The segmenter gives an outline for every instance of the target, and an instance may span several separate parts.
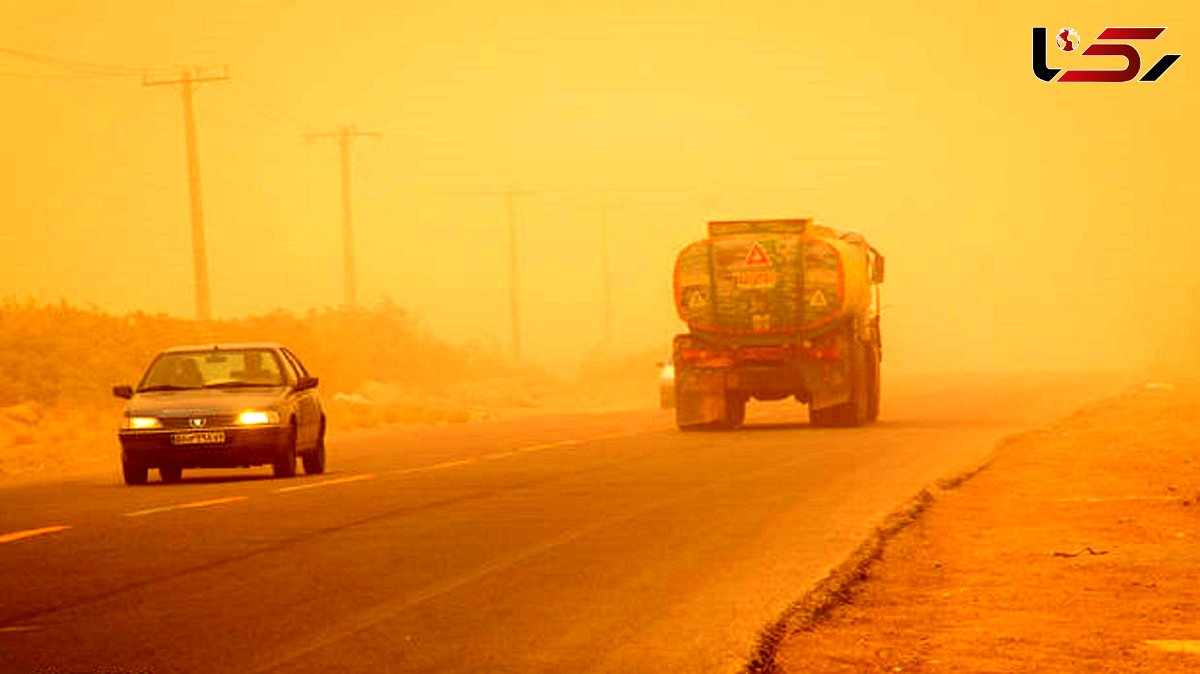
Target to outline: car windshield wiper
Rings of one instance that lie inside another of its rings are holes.
[[[167,391],[186,390],[193,390],[197,388],[192,386],[182,386],[170,384],[157,385],[144,387],[137,390],[139,392]]]
[[[279,385],[274,383],[236,381],[228,381],[210,384],[206,384],[204,388],[221,388],[244,387],[275,387]]]

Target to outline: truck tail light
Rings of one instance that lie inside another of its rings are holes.
[[[769,362],[782,362],[787,360],[788,354],[788,349],[784,347],[747,347],[740,349],[737,353],[738,361]]]
[[[826,348],[812,347],[806,349],[806,356],[811,359],[816,360],[834,361],[842,359],[841,350],[835,346]]]
[[[732,359],[727,352],[696,348],[681,348],[678,352],[679,359],[685,364],[692,366],[697,366],[718,367],[727,366],[732,364]]]

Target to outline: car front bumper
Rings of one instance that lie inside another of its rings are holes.
[[[159,430],[147,431],[120,431],[119,435],[124,461],[146,467],[173,466],[183,468],[212,467],[247,467],[273,463],[287,452],[293,440],[291,426],[262,426],[258,427],[233,427],[205,429],[224,433],[224,441],[219,443],[174,445],[171,437],[182,431]]]

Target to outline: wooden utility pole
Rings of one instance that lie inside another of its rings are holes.
[[[600,208],[601,222],[601,248],[602,282],[604,309],[604,325],[603,342],[605,346],[611,345],[613,334],[612,285],[610,258],[610,251],[608,217],[608,204],[602,204]]]
[[[315,133],[306,134],[305,138],[335,138],[339,141],[341,168],[341,199],[343,246],[344,298],[346,308],[354,309],[357,305],[355,247],[351,208],[351,176],[350,148],[354,139],[361,136],[381,137],[380,132],[360,132],[353,125],[341,127],[337,132]]]
[[[211,319],[211,304],[206,256],[205,235],[203,225],[203,209],[193,107],[193,89],[196,84],[229,79],[228,71],[224,68],[220,75],[202,75],[198,69],[185,69],[179,79],[163,80],[150,80],[147,76],[143,77],[143,86],[170,85],[179,84],[182,95],[190,198],[196,317],[203,322]]]
[[[461,194],[491,196],[504,196],[507,216],[509,313],[511,334],[511,358],[514,363],[519,362],[521,357],[520,299],[519,284],[518,223],[517,196],[535,194],[533,190],[521,190],[511,187],[500,189],[469,190],[455,193]]]
[[[519,362],[521,355],[519,309],[518,267],[517,230],[515,200],[516,191],[510,187],[507,192],[508,232],[508,247],[510,306],[511,338],[512,358],[514,363]]]

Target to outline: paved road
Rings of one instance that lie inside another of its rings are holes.
[[[1122,381],[1109,377],[974,377],[935,378],[889,386],[881,423],[866,429],[809,429],[803,409],[793,404],[751,406],[747,428],[738,432],[680,434],[669,413],[657,411],[562,415],[426,429],[346,435],[330,440],[330,473],[279,481],[262,471],[186,471],[182,484],[127,488],[114,471],[75,481],[0,489],[0,672],[734,672],[744,665],[761,629],[856,546],[885,514],[929,481],[977,463],[1000,436],[1061,415],[1088,398],[1118,390]]]

